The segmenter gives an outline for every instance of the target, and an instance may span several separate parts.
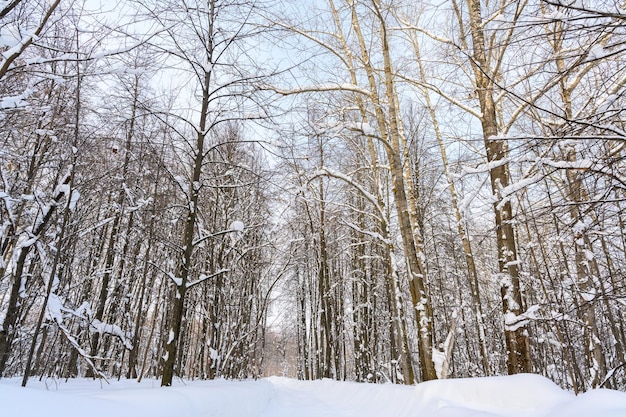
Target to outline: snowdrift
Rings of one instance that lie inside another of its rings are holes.
[[[0,402],[3,416],[98,417],[138,417],[369,417],[407,417],[411,416],[432,417],[626,417],[626,393],[609,390],[596,390],[577,396],[562,390],[550,381],[537,375],[517,375],[513,376],[433,381],[413,386],[362,384],[327,380],[317,381],[300,381],[276,377],[255,381],[206,381],[178,382],[173,387],[161,388],[158,381],[145,381],[139,384],[133,381],[113,381],[109,384],[99,381],[83,380],[31,382],[27,388],[20,388],[18,379],[0,380]]]

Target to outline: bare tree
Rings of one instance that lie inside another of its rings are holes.
[[[239,63],[235,61],[247,47],[246,40],[252,33],[251,17],[255,8],[254,4],[238,5],[212,1],[191,5],[174,1],[166,4],[142,3],[142,7],[159,26],[162,33],[154,48],[163,52],[166,60],[184,68],[182,74],[189,79],[191,88],[187,91],[192,102],[197,100],[197,107],[189,114],[182,113],[175,116],[178,133],[186,167],[183,178],[177,180],[186,199],[185,207],[181,215],[183,224],[176,257],[176,268],[168,274],[174,286],[165,345],[165,356],[162,385],[171,385],[176,366],[180,359],[178,351],[184,341],[181,337],[183,330],[188,288],[192,285],[194,259],[199,245],[228,233],[237,233],[239,229],[229,227],[209,233],[200,226],[201,194],[209,186],[204,173],[213,151],[217,151],[229,141],[212,143],[210,139],[219,125],[227,121],[256,117],[247,115],[248,111],[260,112],[251,96],[253,83],[259,79],[259,75],[247,70],[243,61]],[[200,281],[209,281],[230,269],[225,265],[218,270],[203,271]]]

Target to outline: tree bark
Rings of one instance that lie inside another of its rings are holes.
[[[510,200],[503,200],[500,191],[510,184],[509,168],[507,163],[508,153],[506,142],[497,138],[498,128],[492,78],[488,75],[490,71],[488,63],[480,0],[468,0],[468,7],[472,40],[472,65],[474,72],[477,93],[482,115],[480,119],[488,162],[496,166],[490,169],[491,190],[495,198],[494,207],[499,270],[501,279],[502,310],[505,318],[504,331],[507,354],[507,367],[509,374],[532,372],[530,349],[527,325],[519,321],[519,316],[525,311],[521,291],[515,232],[513,226],[512,206]]]
[[[202,168],[205,154],[205,141],[207,133],[207,126],[210,98],[210,89],[212,78],[212,67],[204,71],[202,83],[202,101],[199,116],[199,120],[192,164],[192,173],[188,192],[189,196],[185,223],[181,245],[182,254],[179,260],[175,278],[179,280],[176,285],[171,314],[170,327],[167,341],[165,345],[166,351],[161,386],[171,386],[174,374],[174,368],[177,358],[177,348],[181,330],[187,286],[194,248],[194,236],[198,211],[198,204],[201,185]],[[213,65],[213,43],[216,0],[209,0],[208,28],[206,49],[208,66]]]

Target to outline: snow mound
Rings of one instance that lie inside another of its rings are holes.
[[[462,409],[476,411],[485,416],[497,415],[516,416],[529,416],[546,409],[556,407],[574,398],[573,394],[564,391],[550,380],[541,376],[528,374],[465,379],[452,379],[431,381],[420,384],[414,389],[420,400],[423,415],[434,416],[457,416],[474,415],[459,412]]]
[[[2,415],[14,416],[89,417],[299,417],[553,417],[626,417],[626,393],[609,390],[594,390],[577,397],[561,389],[547,379],[536,375],[518,375],[513,376],[432,381],[413,386],[367,384],[327,380],[303,381],[274,377],[256,381],[177,381],[173,387],[161,388],[158,381],[150,380],[138,384],[132,380],[112,381],[110,386],[103,382],[83,379],[61,382],[54,380],[40,382],[32,379],[27,388],[19,387],[20,379],[0,379],[0,400]]]
[[[589,391],[576,397],[571,401],[561,405],[541,415],[541,417],[590,417],[594,416],[609,417],[626,417],[626,393],[604,389],[598,389]]]
[[[183,385],[164,388],[160,387],[158,381],[147,381],[140,385],[133,381],[111,381],[111,385],[91,380],[79,380],[46,387],[40,383],[24,388],[9,385],[3,382],[0,386],[0,404],[2,404],[2,415],[10,416],[83,417],[135,417],[139,416],[156,417],[256,417],[266,408],[273,391],[272,385],[265,381],[196,381]],[[49,391],[43,390],[51,388],[60,391]]]

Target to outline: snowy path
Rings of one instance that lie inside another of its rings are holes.
[[[158,381],[146,381],[139,385],[133,381],[111,381],[110,385],[91,380],[31,382],[26,389],[19,387],[19,379],[0,380],[0,412],[1,416],[52,417],[388,417],[626,417],[626,394],[609,390],[596,390],[577,397],[560,389],[547,379],[534,375],[435,381],[414,386],[361,384],[326,380],[305,382],[275,377],[257,381],[177,381],[174,387],[160,388]]]
[[[361,417],[357,414],[354,414],[344,406],[328,403],[327,400],[315,393],[308,392],[291,388],[287,386],[277,387],[276,388],[268,403],[267,408],[257,417],[280,417],[287,416],[310,417]]]

